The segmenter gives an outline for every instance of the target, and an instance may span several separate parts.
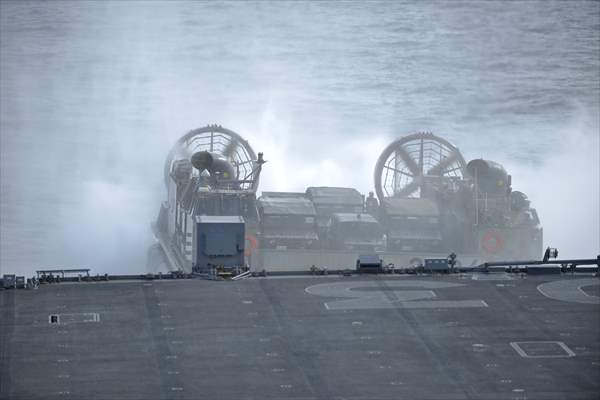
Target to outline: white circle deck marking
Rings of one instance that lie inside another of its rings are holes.
[[[438,297],[432,289],[441,289],[463,287],[464,284],[436,281],[408,280],[384,281],[359,281],[326,283],[314,285],[306,288],[305,292],[318,296],[344,298],[344,300],[337,300],[324,303],[325,308],[329,310],[370,309],[404,308],[411,309],[431,309],[464,308],[480,308],[489,306],[482,300],[434,300]],[[385,291],[391,292],[394,296],[389,296]],[[386,285],[383,289],[381,284]]]
[[[599,279],[595,278],[586,278],[582,279],[577,279],[561,280],[544,283],[539,285],[537,289],[541,294],[549,298],[556,300],[586,304],[600,304],[600,297],[587,294],[580,288],[587,286],[600,285]]]

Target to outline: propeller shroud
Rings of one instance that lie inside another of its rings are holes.
[[[377,162],[374,173],[375,187],[377,196],[382,203],[385,198],[393,197],[414,198],[421,198],[421,189],[427,180],[439,178],[462,179],[465,173],[466,163],[459,149],[446,140],[429,132],[419,132],[401,138],[393,142],[384,149]]]
[[[186,159],[191,160],[193,155],[200,152],[208,152],[228,161],[232,166],[235,172],[235,180],[239,182],[240,190],[256,192],[259,183],[260,165],[254,151],[246,140],[233,131],[217,125],[208,125],[208,126],[190,131],[179,139],[168,154],[165,164],[164,171],[165,185],[168,187],[173,164],[179,160]]]

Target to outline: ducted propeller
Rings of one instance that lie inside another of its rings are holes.
[[[191,160],[192,165],[201,172],[205,170],[214,178],[229,179],[235,179],[236,175],[233,167],[229,161],[220,155],[206,151],[201,151],[193,154]]]

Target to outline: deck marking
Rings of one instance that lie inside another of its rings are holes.
[[[541,294],[549,298],[556,300],[586,304],[600,304],[600,297],[588,294],[581,290],[582,287],[596,285],[600,285],[598,278],[585,278],[583,279],[575,279],[561,280],[544,283],[539,285],[537,289]]]
[[[573,357],[576,355],[564,342],[556,341],[525,341],[523,342],[510,342],[511,347],[523,358],[568,358]],[[527,353],[526,349],[523,349],[522,345],[526,346],[528,344],[554,344],[559,346],[565,353],[559,354],[553,354],[531,355]]]
[[[499,273],[490,272],[486,273],[473,273],[471,277],[472,280],[490,281],[507,280],[514,280],[514,277],[506,273]]]
[[[56,325],[67,325],[77,323],[95,323],[100,322],[100,317],[99,313],[95,313],[71,313],[51,314],[49,317],[49,322]],[[50,321],[53,316],[57,318],[55,324]]]
[[[370,309],[390,309],[394,308],[417,309],[478,308],[489,307],[484,300],[437,300],[437,295],[432,289],[441,289],[462,287],[466,285],[440,281],[400,280],[394,281],[383,281],[394,293],[394,298],[389,298],[376,281],[359,281],[318,284],[306,288],[305,292],[318,296],[344,298],[344,300],[337,300],[323,303],[327,310]]]

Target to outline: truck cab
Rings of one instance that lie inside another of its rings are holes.
[[[305,249],[315,247],[318,241],[316,230],[316,211],[311,201],[307,199],[304,193],[284,192],[263,192],[257,202],[260,222],[259,227],[260,248],[273,248],[285,250],[290,249]]]
[[[379,223],[372,215],[365,213],[334,213],[329,220],[327,230],[327,237],[330,247],[334,249],[353,250],[359,250],[362,252],[369,252],[382,251],[385,249],[383,229]]]
[[[364,200],[362,195],[355,188],[333,187],[308,187],[306,190],[306,197],[313,203],[317,216],[316,223],[319,236],[324,245],[326,241],[325,238],[327,235],[328,224],[331,218],[334,213],[362,213]]]
[[[436,252],[442,250],[442,240],[440,220],[440,213],[437,206],[432,200],[424,198],[386,198],[382,205],[382,215],[381,220],[386,232],[387,238],[387,249],[393,251],[417,251]]]

